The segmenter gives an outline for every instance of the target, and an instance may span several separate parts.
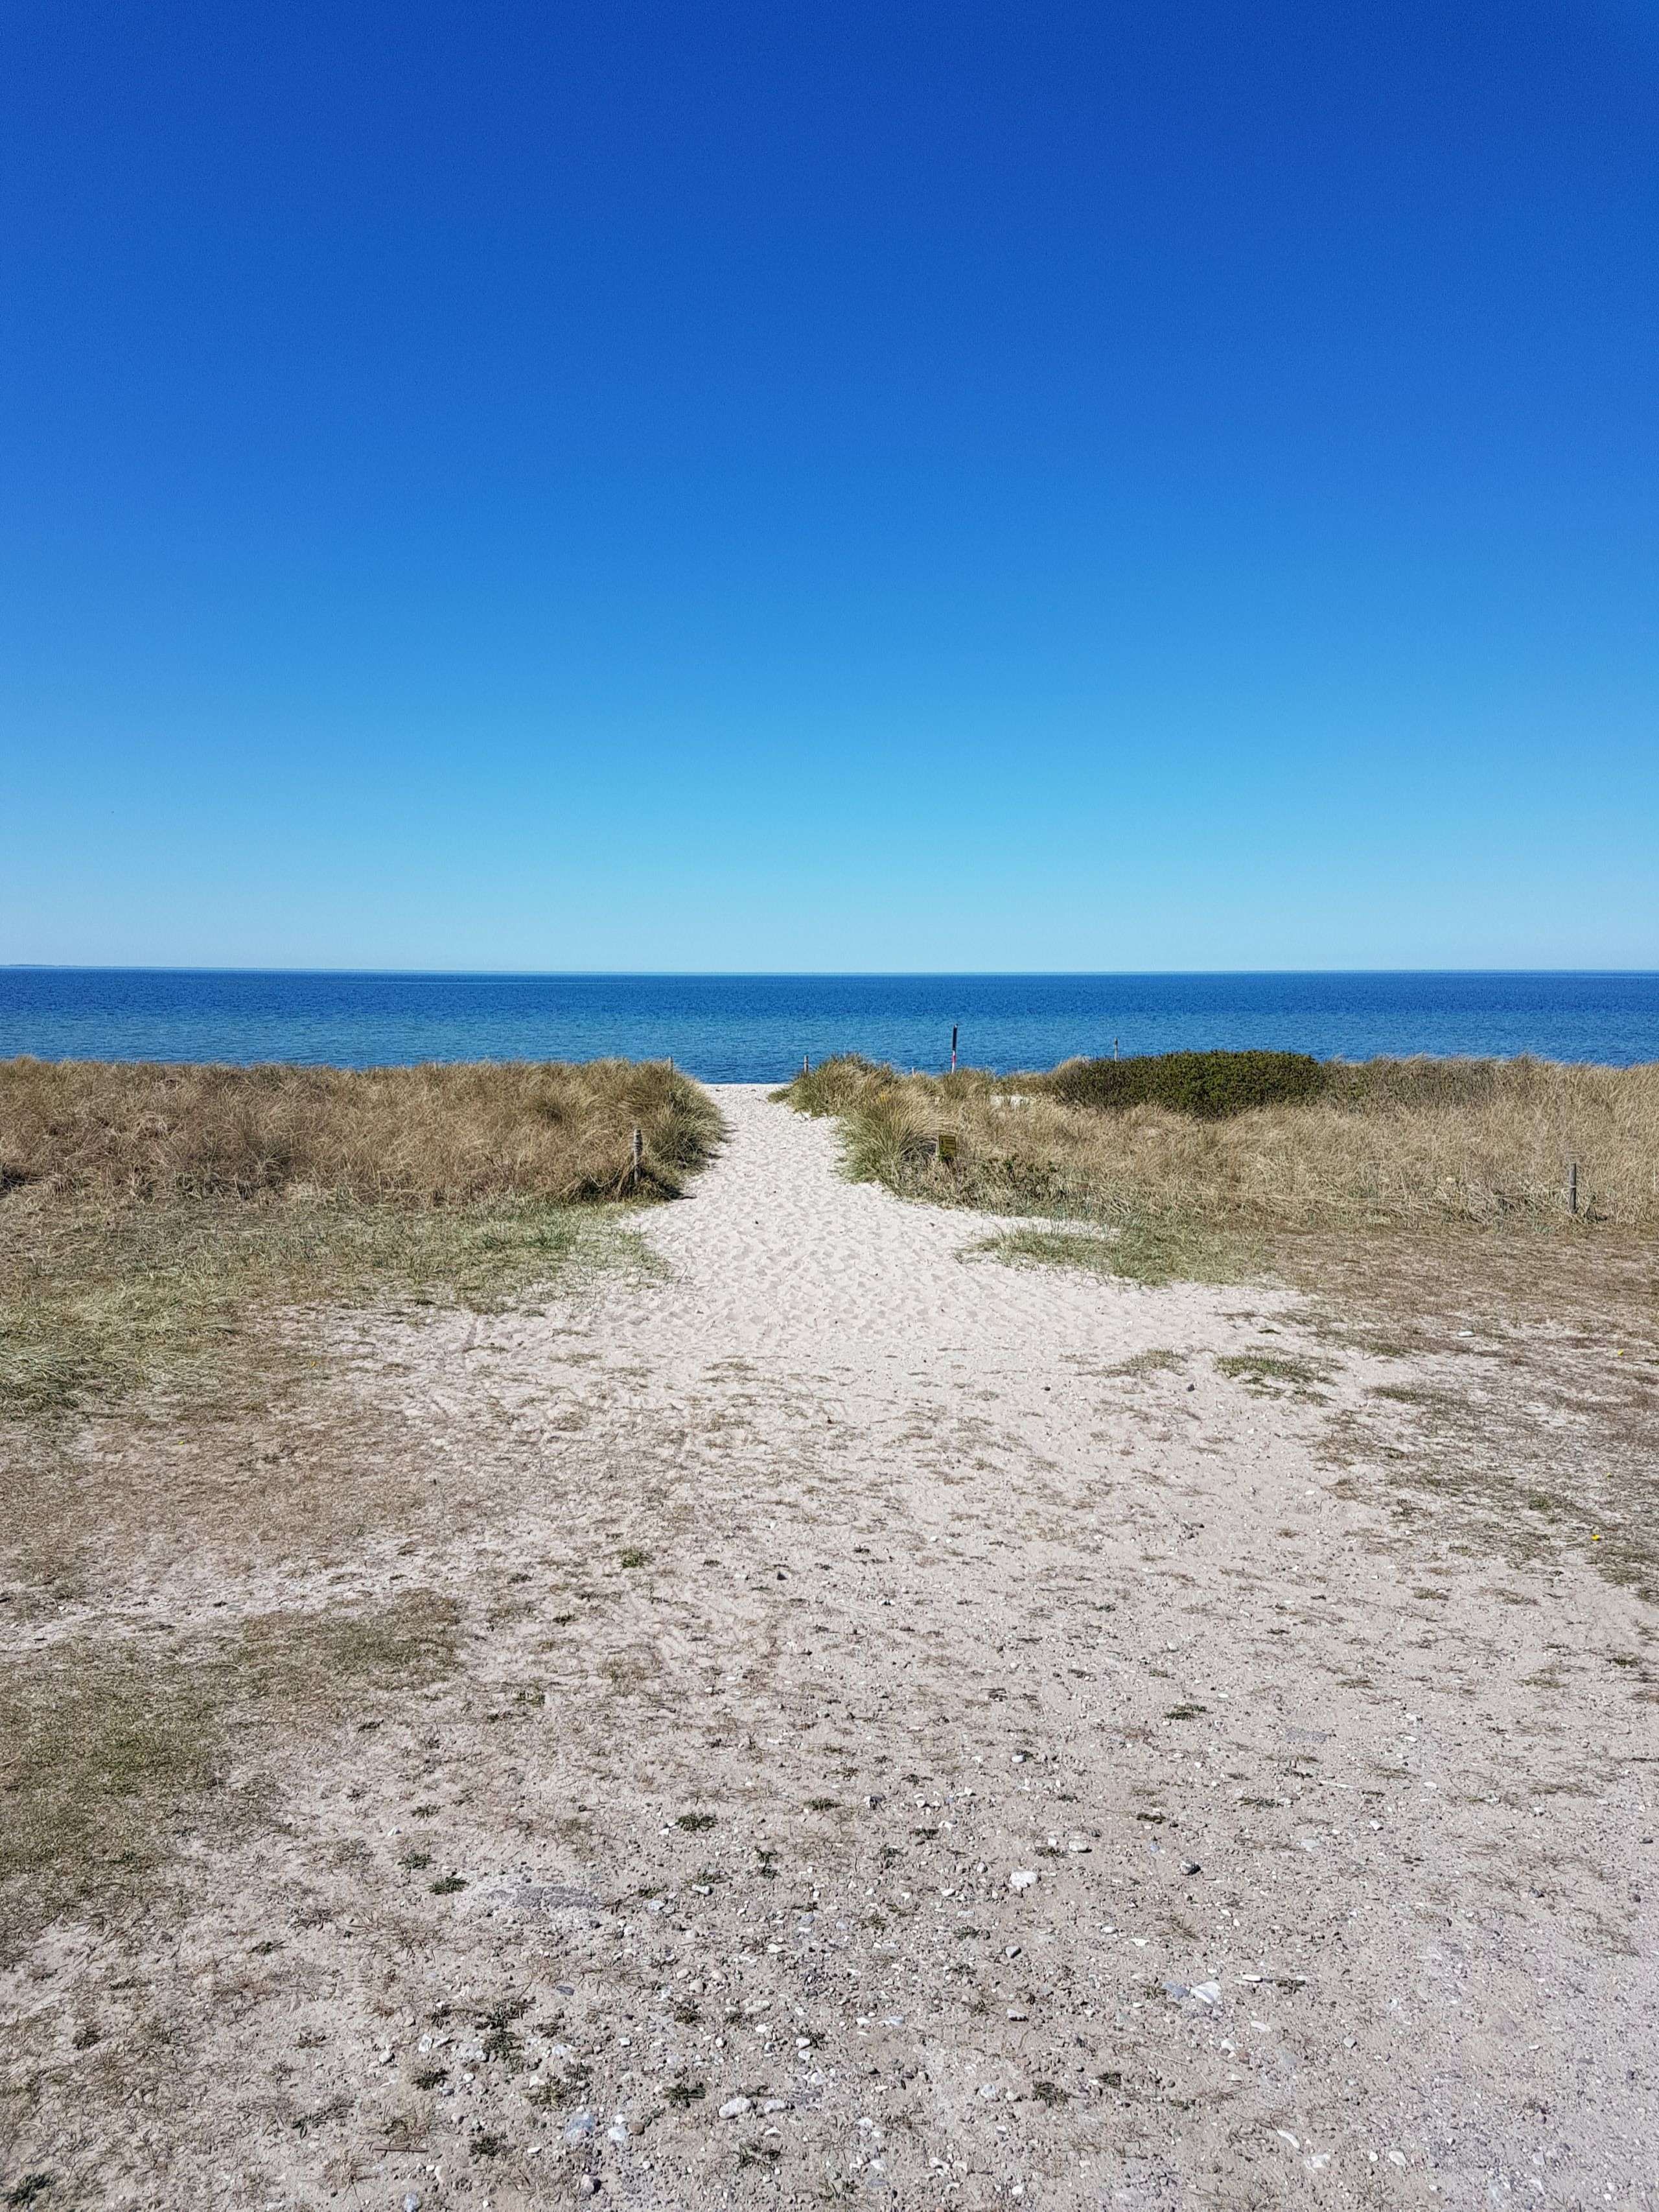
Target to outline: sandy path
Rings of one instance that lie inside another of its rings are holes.
[[[695,1388],[714,1364],[740,1360],[786,1391],[809,1388],[826,1421],[852,1427],[851,1450],[902,1434],[923,1472],[960,1448],[966,1435],[1017,1475],[1085,1453],[1098,1407],[1082,1381],[1090,1373],[1172,1341],[1232,1346],[1238,1331],[1218,1318],[1218,1306],[1277,1304],[1178,1288],[1149,1297],[1057,1270],[1006,1268],[971,1255],[1000,1224],[983,1215],[900,1204],[875,1186],[850,1184],[838,1173],[834,1129],[769,1104],[764,1089],[718,1085],[732,1139],[690,1203],[651,1217],[645,1233],[674,1271],[675,1288],[653,1308],[628,1307],[612,1324],[669,1389]],[[934,1531],[973,1527],[990,1499],[958,1499],[927,1482],[910,1485],[909,1507]],[[878,1481],[899,1471],[872,1469]]]
[[[729,1088],[730,1145],[690,1200],[641,1218],[663,1272],[484,1322],[444,1316],[418,1334],[356,1332],[357,1373],[447,1504],[441,1534],[367,1541],[327,1582],[335,1597],[409,1582],[456,1596],[473,1626],[466,1674],[408,1727],[364,1735],[349,1765],[296,1777],[285,1841],[250,1844],[234,1886],[152,1972],[189,2063],[249,2118],[228,2165],[210,2108],[185,2103],[104,2151],[107,2203],[557,2204],[583,2186],[640,2207],[816,2203],[848,2195],[951,2206],[1654,2205],[1656,1995],[1650,1917],[1655,1709],[1607,1657],[1641,1648],[1652,1626],[1636,1600],[1571,1563],[1513,1568],[1400,1508],[1382,1471],[1334,1455],[1344,1412],[1401,1368],[1311,1335],[1287,1297],[1258,1290],[1147,1289],[963,1256],[990,1225],[841,1180],[831,1130]],[[1321,1361],[1319,1389],[1264,1398],[1215,1364],[1245,1346]],[[441,1902],[397,1868],[412,1835],[468,1887]],[[246,2002],[232,2015],[199,1994],[235,1958]],[[505,2003],[511,2033],[493,2048],[473,2023]],[[251,1978],[245,1961],[261,1929],[285,1948]]]

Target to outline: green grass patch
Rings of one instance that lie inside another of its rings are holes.
[[[1164,1348],[1150,1348],[1117,1363],[1106,1371],[1115,1377],[1138,1378],[1158,1373],[1178,1370],[1186,1364],[1182,1355]]]
[[[1194,1222],[1146,1218],[1129,1220],[1115,1229],[1069,1231],[1028,1226],[1004,1231],[969,1248],[969,1251],[1012,1265],[1058,1267],[1154,1285],[1181,1280],[1222,1284],[1247,1279],[1257,1271],[1255,1249],[1251,1240]],[[1147,1364],[1173,1364],[1171,1356],[1142,1355]]]
[[[439,1209],[281,1200],[177,1202],[107,1209],[48,1201],[20,1191],[0,1200],[0,1418],[46,1419],[115,1404],[155,1383],[173,1383],[199,1404],[225,1381],[281,1359],[281,1333],[253,1325],[275,1310],[386,1304],[498,1311],[530,1289],[568,1276],[574,1268],[645,1261],[639,1245],[614,1217],[532,1201],[497,1201]]]
[[[1328,1379],[1328,1371],[1305,1360],[1281,1355],[1248,1351],[1239,1354],[1217,1355],[1214,1364],[1218,1371],[1240,1382],[1260,1395],[1291,1395],[1323,1396],[1319,1386]]]
[[[151,1895],[164,1863],[186,1836],[234,1834],[260,1815],[272,1786],[261,1759],[300,1729],[313,1747],[318,1732],[373,1713],[389,1698],[428,1686],[453,1668],[456,1620],[451,1602],[430,1593],[413,1593],[392,1605],[354,1615],[277,1613],[251,1620],[235,1634],[184,1654],[161,1656],[131,1643],[82,1641],[12,1661],[0,1678],[0,1950],[9,1948],[68,1910],[101,1913]]]

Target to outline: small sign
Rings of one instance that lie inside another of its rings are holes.
[[[957,1154],[957,1137],[955,1132],[939,1131],[937,1141],[937,1155],[942,1164],[954,1164]]]

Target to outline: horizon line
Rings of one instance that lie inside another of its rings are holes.
[[[331,966],[221,965],[186,963],[0,961],[0,974],[100,974],[399,978],[418,979],[742,981],[1008,979],[1190,977],[1447,975],[1659,979],[1659,967],[1588,967],[1478,966],[1159,968],[1121,969],[1091,968],[944,969],[630,969],[404,968],[348,965]]]

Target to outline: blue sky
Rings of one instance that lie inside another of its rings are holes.
[[[762,969],[1659,965],[1659,7],[1632,4],[1108,4],[567,5],[289,0],[281,9],[15,0],[0,32],[0,960],[280,965]]]

